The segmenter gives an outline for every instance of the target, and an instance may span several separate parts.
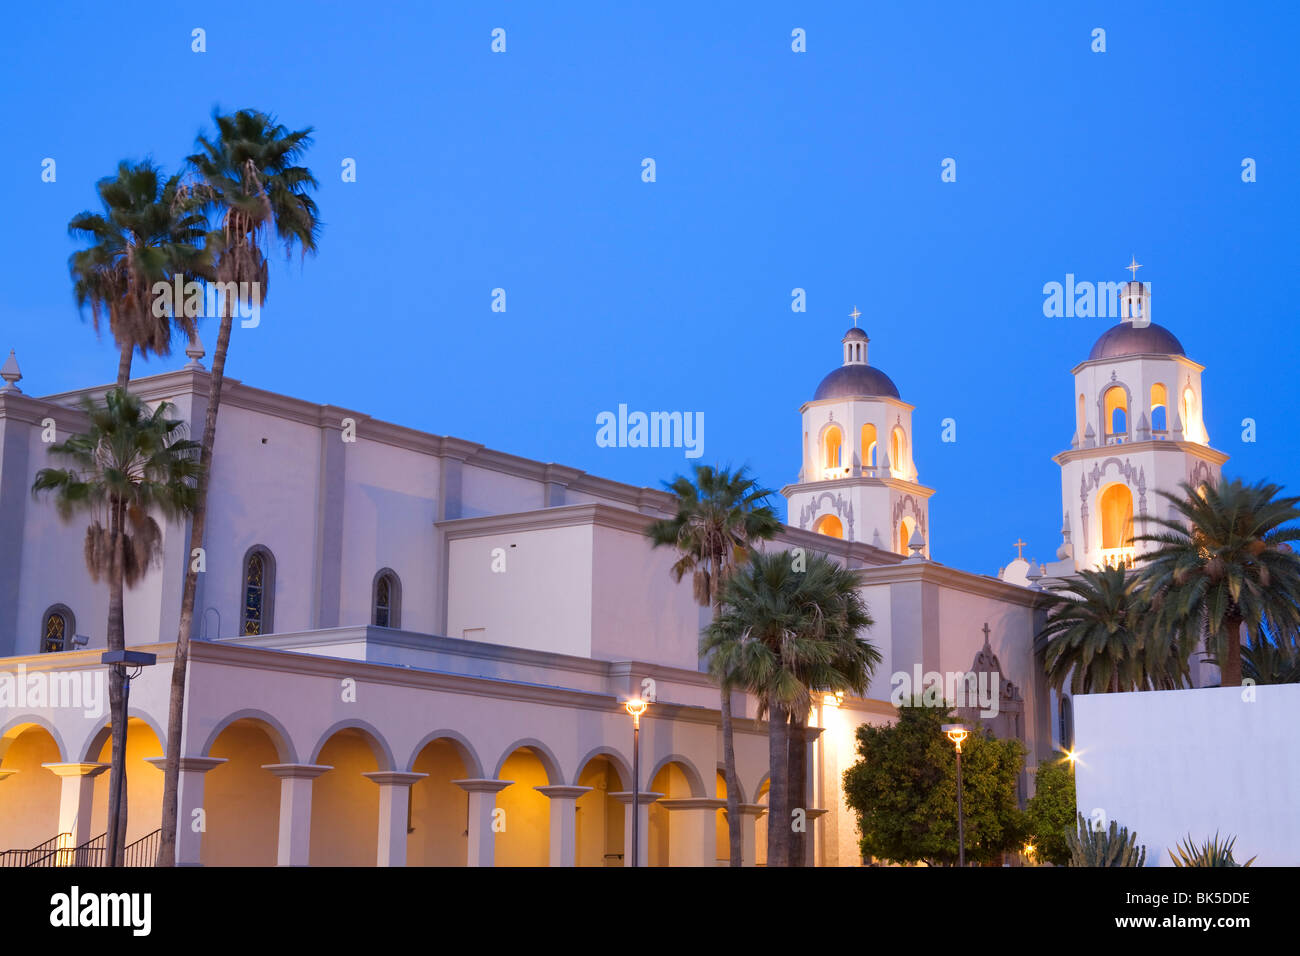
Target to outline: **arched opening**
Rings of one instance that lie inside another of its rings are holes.
[[[1127,393],[1123,387],[1117,385],[1109,387],[1104,394],[1104,420],[1107,431],[1107,439],[1113,439],[1123,437],[1127,432]]]
[[[1100,514],[1103,563],[1110,565],[1121,564],[1132,565],[1132,530],[1133,504],[1132,493],[1124,484],[1115,483],[1106,487],[1099,496],[1098,509]]]
[[[718,808],[715,812],[715,854],[716,862],[720,865],[728,865],[730,858],[729,830],[725,808]],[[722,800],[727,799],[727,788],[725,774],[719,769],[716,773],[715,792],[715,798]]]
[[[1184,437],[1191,442],[1199,439],[1199,430],[1195,425],[1196,396],[1194,390],[1189,386],[1184,389],[1183,396],[1183,423]]]
[[[451,781],[475,776],[458,742],[448,738],[439,738],[432,741],[422,748],[412,767],[414,772],[428,774],[411,786],[407,849],[408,866],[466,866],[468,861],[468,793]]]
[[[815,522],[813,530],[818,533],[837,538],[844,538],[844,533],[843,524],[837,516],[832,514],[827,514],[822,516]]]
[[[649,866],[671,866],[678,858],[684,863],[692,859],[690,852],[691,848],[674,842],[673,812],[656,802],[649,805],[648,820],[649,832],[647,861]],[[691,784],[691,777],[686,767],[674,760],[663,765],[651,780],[650,791],[664,794],[663,799],[683,799],[695,796]],[[689,837],[689,827],[683,824],[684,836]]]
[[[868,423],[861,426],[860,451],[862,465],[867,468],[872,468],[876,466],[877,448],[877,430],[875,425]]]
[[[576,865],[585,867],[622,866],[625,860],[625,806],[609,794],[630,790],[630,782],[625,784],[622,775],[609,757],[601,755],[590,760],[579,774],[578,785],[593,788],[577,799],[576,832]]]
[[[756,826],[755,837],[755,865],[760,866],[766,866],[767,862],[768,836],[768,826],[770,822],[770,813],[764,812],[760,817]],[[765,779],[761,785],[754,802],[765,807],[769,804],[770,788],[770,781]]]
[[[1073,746],[1072,702],[1069,696],[1062,696],[1060,703],[1059,726],[1058,730],[1060,745],[1063,750],[1071,750]]]
[[[147,760],[164,756],[161,742],[151,726],[139,717],[130,717],[127,722],[126,770],[125,791],[128,818],[125,842],[127,848],[160,828],[164,776],[160,767],[156,767]],[[92,837],[107,833],[108,804],[111,771],[106,771],[95,777],[92,820]],[[111,759],[111,727],[105,727],[98,736],[92,750],[94,761],[107,764]]]
[[[376,866],[377,857],[380,787],[362,774],[378,772],[381,768],[378,745],[367,731],[357,728],[344,728],[331,735],[320,748],[314,763],[334,767],[313,780],[309,863],[314,866]]]
[[[274,633],[275,559],[269,550],[262,546],[254,546],[245,554],[242,579],[241,635],[252,636]]]
[[[504,828],[495,834],[495,866],[503,866],[547,867],[549,863],[550,799],[534,788],[562,782],[550,779],[545,765],[531,747],[520,747],[512,752],[502,765],[497,779],[514,781],[497,795],[496,807],[504,812]]]
[[[207,772],[204,782],[204,802],[206,829],[202,837],[201,858],[204,866],[276,866],[277,856],[281,781],[262,767],[283,762],[267,725],[254,718],[241,718],[226,726],[213,742],[208,755],[228,761]]]
[[[836,425],[831,425],[824,431],[822,440],[823,448],[823,466],[827,469],[837,469],[841,467],[841,457],[843,438],[840,428]]]
[[[61,779],[42,765],[62,762],[58,744],[50,732],[39,724],[27,723],[10,728],[0,740],[0,865],[24,865],[24,861],[5,851],[34,849],[58,835]]]
[[[900,521],[898,531],[898,536],[896,552],[905,556],[911,553],[910,541],[913,534],[916,529],[916,520],[911,516],[904,516]]]
[[[1153,433],[1167,433],[1167,391],[1165,385],[1161,383],[1155,383],[1150,390],[1150,422]]]
[[[1087,428],[1086,417],[1086,402],[1085,395],[1081,393],[1078,398],[1077,417],[1077,431],[1080,441],[1082,441]]]
[[[907,478],[906,459],[906,439],[903,429],[899,426],[895,426],[891,432],[890,461],[891,470],[894,477]]]

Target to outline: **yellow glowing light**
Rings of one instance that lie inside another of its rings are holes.
[[[969,730],[963,724],[947,724],[940,727],[951,742],[955,743],[957,754],[962,752],[961,746],[963,741],[969,736]]]
[[[844,693],[841,691],[833,694],[829,693],[824,695],[823,702],[823,707],[840,707],[843,703],[844,697]]]
[[[1068,750],[1065,752],[1065,756],[1072,766],[1076,762],[1077,758],[1077,754],[1072,750]]]
[[[646,710],[649,704],[645,701],[640,699],[632,699],[626,702],[625,707],[628,713],[635,718],[639,718]]]

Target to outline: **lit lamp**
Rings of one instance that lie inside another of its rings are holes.
[[[956,750],[956,772],[959,860],[959,866],[964,868],[964,822],[963,815],[961,758],[962,750],[962,743],[969,735],[969,730],[963,724],[944,724],[941,728],[950,741],[954,743]]]
[[[632,810],[632,867],[639,867],[639,724],[641,715],[645,712],[648,706],[647,702],[638,698],[633,698],[626,702],[625,707],[634,722]]]
[[[130,681],[140,674],[142,668],[156,664],[156,655],[142,652],[123,650],[103,652],[100,660],[122,678],[123,712],[129,715],[129,701]],[[106,849],[106,866],[116,866],[117,851],[125,838],[125,831],[120,824],[120,811],[116,818],[108,821],[109,838]],[[127,722],[123,723],[123,763],[113,783],[117,808],[121,808],[123,779],[125,775],[125,757],[127,738]]]

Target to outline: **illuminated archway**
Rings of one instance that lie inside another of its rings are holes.
[[[877,448],[877,430],[875,425],[868,423],[861,426],[860,447],[861,465],[869,468],[876,466]]]
[[[524,746],[513,750],[502,764],[497,778],[514,781],[497,795],[496,807],[504,812],[505,829],[495,833],[495,865],[501,867],[517,866],[544,867],[549,866],[550,799],[535,788],[563,784],[558,775],[553,780],[537,750]]]
[[[462,743],[449,737],[440,737],[425,744],[413,761],[412,771],[428,775],[412,785],[407,852],[408,866],[466,866],[468,859],[468,793],[451,781],[477,776],[472,768],[473,758]]]
[[[379,816],[380,788],[363,774],[390,769],[384,749],[369,731],[354,725],[335,731],[319,748],[313,762],[334,768],[315,779],[312,787],[310,853],[309,861],[312,866],[375,866],[377,862],[377,840]]]
[[[241,718],[228,724],[214,740],[207,755],[227,760],[208,773],[204,782],[204,808],[206,812],[206,828],[202,838],[201,858],[204,866],[274,866],[277,862],[279,811],[282,781],[262,767],[285,762],[276,742],[277,732],[263,721],[253,718]]]
[[[1150,394],[1150,421],[1152,432],[1163,432],[1167,430],[1167,391],[1165,385],[1161,383],[1151,385]]]
[[[890,465],[895,477],[906,477],[905,457],[906,453],[906,438],[901,426],[895,426],[891,431]]]
[[[583,768],[578,778],[578,785],[593,788],[577,799],[576,836],[576,866],[623,866],[625,850],[624,836],[625,826],[625,806],[609,794],[622,792],[630,788],[630,773],[619,769],[609,755],[601,754],[592,758]]]
[[[1102,550],[1132,548],[1132,529],[1133,507],[1132,493],[1125,484],[1115,483],[1106,487],[1099,497],[1099,509],[1101,521]]]
[[[835,538],[844,538],[844,530],[842,522],[836,515],[830,514],[826,514],[819,518],[814,525],[813,531]]]
[[[10,728],[0,740],[0,770],[5,772],[0,782],[0,851],[32,849],[55,837],[59,828],[61,779],[41,765],[62,762],[58,743],[48,729],[36,723],[23,723]]]
[[[904,516],[900,521],[898,531],[898,538],[896,551],[905,556],[910,554],[910,540],[916,528],[916,524],[915,519],[910,516]]]
[[[828,469],[838,469],[841,465],[841,456],[843,441],[843,435],[838,425],[831,425],[823,433],[822,439],[823,453],[823,466]]]
[[[1127,432],[1127,394],[1123,386],[1115,385],[1107,389],[1103,396],[1104,410],[1103,418],[1108,436],[1122,435]]]

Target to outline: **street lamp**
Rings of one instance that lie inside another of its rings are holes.
[[[632,810],[632,867],[639,867],[639,724],[641,715],[645,712],[648,706],[647,702],[638,698],[633,698],[626,702],[625,707],[634,722]]]
[[[128,717],[122,724],[122,764],[113,783],[115,794],[115,804],[119,811],[109,823],[109,837],[106,849],[106,866],[116,866],[117,848],[124,842],[125,834],[120,824],[120,810],[122,803],[122,790],[125,767],[127,735],[129,716],[129,699],[130,681],[139,675],[144,666],[155,665],[156,655],[143,652],[123,650],[103,652],[101,662],[109,666],[112,671],[122,678],[123,701],[122,710]]]
[[[954,743],[956,750],[956,774],[958,829],[959,853],[959,866],[964,868],[964,822],[963,815],[961,758],[962,750],[962,743],[969,734],[968,728],[961,724],[945,724],[941,728],[950,741]]]

